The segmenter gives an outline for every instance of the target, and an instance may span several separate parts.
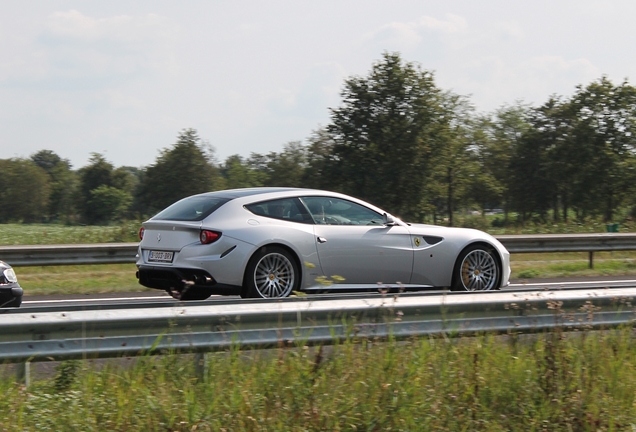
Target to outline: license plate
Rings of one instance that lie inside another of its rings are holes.
[[[173,259],[173,252],[161,251],[150,251],[148,257],[148,261],[151,262],[162,262],[171,263]]]

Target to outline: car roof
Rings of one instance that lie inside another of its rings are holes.
[[[301,192],[317,192],[324,193],[327,191],[321,191],[313,189],[282,187],[255,187],[253,188],[244,188],[224,190],[205,193],[198,195],[201,196],[209,196],[232,199],[245,197],[271,193],[294,192],[294,191]]]

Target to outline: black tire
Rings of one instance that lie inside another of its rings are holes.
[[[211,296],[211,290],[207,288],[195,288],[193,287],[188,289],[181,291],[172,290],[167,292],[173,297],[178,300],[184,301],[188,301],[205,300]]]
[[[469,246],[460,253],[454,267],[451,290],[456,291],[479,291],[498,290],[500,286],[502,274],[501,265],[495,251],[490,246],[479,244],[477,245]]]
[[[285,249],[277,246],[269,246],[262,248],[252,256],[247,266],[244,279],[244,287],[241,296],[248,298],[282,298],[287,297],[300,286],[300,272],[296,261],[291,253]]]

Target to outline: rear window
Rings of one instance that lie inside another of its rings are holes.
[[[200,221],[204,219],[224,204],[232,199],[228,198],[213,197],[197,196],[193,196],[181,200],[173,204],[162,211],[151,219],[156,220],[195,221]]]

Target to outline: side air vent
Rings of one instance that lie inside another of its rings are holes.
[[[424,241],[428,244],[431,245],[437,244],[438,243],[442,241],[443,239],[442,237],[430,236],[423,236]]]
[[[237,245],[233,246],[224,252],[220,255],[220,258],[222,258],[226,256],[236,248],[238,246],[235,246]]]

